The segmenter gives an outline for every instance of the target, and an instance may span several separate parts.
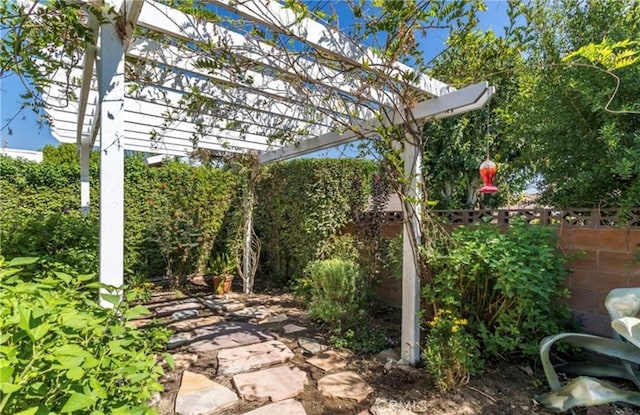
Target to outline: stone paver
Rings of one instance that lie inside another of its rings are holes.
[[[194,338],[194,333],[188,332],[181,332],[172,335],[169,339],[167,346],[168,349],[176,348],[188,343]]]
[[[197,317],[200,315],[200,310],[194,309],[191,309],[187,310],[183,310],[174,312],[170,317],[170,320],[174,321],[178,321],[192,318]]]
[[[158,317],[169,315],[179,311],[189,310],[194,309],[198,309],[202,308],[202,304],[198,300],[192,299],[193,300],[185,301],[177,302],[177,303],[159,307],[155,309],[155,312]]]
[[[206,376],[186,371],[183,374],[180,389],[177,395],[175,405],[175,413],[181,415],[199,415],[212,413],[231,406],[238,401],[237,395],[231,390],[207,378]]]
[[[385,362],[385,363],[389,361],[396,361],[400,360],[400,356],[398,352],[396,350],[392,349],[386,349],[377,354],[376,357],[379,361]]]
[[[246,308],[244,304],[236,300],[232,299],[224,299],[218,298],[211,296],[203,300],[205,305],[211,309],[219,313],[225,313],[237,311]]]
[[[233,319],[249,320],[252,319],[262,320],[270,316],[270,312],[268,308],[262,305],[257,306],[244,308],[240,310],[234,311],[229,313],[227,317]]]
[[[171,323],[167,325],[168,328],[174,330],[192,330],[199,327],[206,326],[217,323],[222,321],[222,317],[218,316],[206,316],[208,317],[194,318],[196,319],[183,320]]]
[[[354,372],[348,371],[325,376],[318,381],[318,390],[325,396],[331,398],[337,398],[353,400],[360,402],[366,398],[373,390],[359,375]]]
[[[277,314],[279,315],[275,315],[268,317],[258,323],[261,324],[280,323],[285,321],[288,320],[288,316],[285,314]]]
[[[248,401],[263,400],[269,400],[275,402],[295,397],[303,391],[308,382],[306,373],[296,367],[286,366],[280,366],[272,368],[233,376],[233,383],[237,391],[241,398]]]
[[[304,337],[299,337],[298,342],[299,346],[305,351],[309,353],[314,355],[322,352],[327,350],[327,346],[322,344],[317,340],[312,338]]]
[[[175,365],[176,370],[188,369],[189,366],[194,363],[198,360],[198,355],[193,353],[188,353],[180,352],[172,355],[173,359],[174,359]]]
[[[242,415],[307,415],[302,404],[293,399],[286,400],[270,404],[251,411]]]
[[[283,325],[283,329],[286,334],[289,334],[303,331],[307,330],[306,327],[300,326],[293,324],[288,324],[284,326]]]
[[[232,348],[227,348],[219,350],[218,355],[218,375],[240,373],[272,365],[286,362],[292,358],[294,354],[283,342],[273,340],[267,342]]]
[[[271,340],[274,340],[278,338],[276,334],[270,332],[264,328],[251,324],[239,322],[220,322],[220,323],[198,328],[194,330],[195,336],[194,342],[190,345],[188,350],[191,352],[208,352],[228,348],[238,347]]]
[[[347,364],[344,359],[349,355],[346,353],[342,353],[331,350],[319,354],[306,360],[310,364],[319,368],[325,371],[340,370],[345,368]]]

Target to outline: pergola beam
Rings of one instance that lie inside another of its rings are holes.
[[[194,136],[203,135],[197,138],[197,142],[206,142],[214,139],[221,144],[231,146],[246,148],[247,150],[264,151],[270,147],[269,138],[264,136],[213,127],[204,127],[200,132],[196,123],[178,121],[162,126],[163,118],[159,116],[151,116],[144,113],[125,110],[126,115],[129,119],[133,119],[137,121],[127,123],[125,129],[125,137],[129,137],[130,132],[145,134],[148,140],[163,140],[168,136],[182,141],[187,145],[192,146],[194,142]],[[71,121],[63,120],[71,114],[52,110],[46,112],[55,117],[59,117],[56,126],[62,129],[72,129],[75,124]],[[87,127],[83,132],[86,137],[90,136],[91,127]],[[98,117],[91,117],[90,120],[97,120]]]
[[[433,120],[452,116],[480,108],[490,99],[494,92],[494,88],[489,86],[487,82],[482,82],[436,98],[429,99],[420,103],[410,110],[409,114],[397,110],[386,117],[375,118],[352,126],[345,132],[333,132],[320,136],[312,138],[268,152],[259,155],[259,162],[266,163],[280,161],[321,150],[345,144],[360,138],[365,138],[376,134],[377,129],[405,123],[413,120],[417,121],[426,119]]]

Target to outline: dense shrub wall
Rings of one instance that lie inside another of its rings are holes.
[[[193,167],[179,163],[170,163],[161,169],[147,166],[142,158],[130,155],[125,161],[125,266],[127,278],[146,278],[164,275],[168,261],[173,261],[172,271],[193,271],[205,262],[223,224],[233,198],[237,182],[235,174],[230,171],[205,167]],[[90,272],[97,269],[98,226],[97,221],[99,204],[97,159],[91,165],[92,203],[91,216],[83,217],[78,213],[79,197],[79,164],[56,156],[48,159],[45,151],[45,161],[39,164],[0,157],[0,223],[0,254],[6,257],[32,255],[53,257]]]
[[[314,259],[321,244],[334,234],[341,232],[347,223],[352,222],[357,214],[365,207],[371,187],[371,180],[375,166],[372,161],[353,159],[300,159],[287,162],[264,166],[256,187],[257,203],[255,214],[255,229],[262,243],[261,266],[259,270],[260,277],[276,284],[283,284],[298,276],[309,262]]]
[[[241,180],[236,173],[228,169],[189,166],[182,163],[170,163],[161,168],[148,167],[142,158],[132,155],[125,158],[125,272],[128,279],[140,280],[163,275],[168,268],[174,274],[187,274],[203,267],[212,250],[228,248],[227,240],[238,228],[239,195]],[[256,185],[255,230],[262,243],[262,252],[258,278],[273,284],[283,284],[299,274],[330,236],[340,232],[366,206],[375,163],[366,160],[303,159],[260,167]],[[45,151],[45,161],[39,164],[0,157],[0,254],[8,258],[16,256],[49,256],[88,271],[97,270],[98,221],[99,205],[97,153],[91,162],[91,215],[84,217],[79,214],[79,166],[74,146],[59,146]]]

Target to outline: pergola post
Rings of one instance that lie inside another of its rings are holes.
[[[81,195],[81,203],[80,210],[83,215],[88,214],[90,209],[90,179],[89,174],[91,147],[83,142],[80,147],[80,169],[81,181],[80,185]]]
[[[421,172],[421,148],[415,143],[415,139],[408,135],[404,143],[404,173],[408,183],[403,208],[406,212],[403,224],[403,256],[402,279],[402,318],[401,341],[401,359],[414,366],[420,360],[420,328],[419,324],[420,298],[419,262],[415,255],[414,245],[421,242],[420,213],[420,202],[421,196],[420,187],[422,179]]]
[[[125,113],[124,108],[125,86],[124,67],[125,48],[115,25],[109,21],[100,25],[99,75],[100,125],[100,227],[99,270],[100,282],[117,287],[123,285],[124,217],[124,130]],[[106,301],[101,300],[102,305],[109,306]]]

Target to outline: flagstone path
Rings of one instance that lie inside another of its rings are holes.
[[[363,408],[358,403],[365,400],[374,390],[356,373],[349,370],[349,361],[352,357],[349,353],[332,350],[321,341],[307,334],[307,327],[292,323],[284,308],[242,301],[242,296],[210,296],[175,299],[165,295],[148,304],[151,314],[135,322],[140,327],[155,323],[163,324],[175,331],[166,347],[174,359],[176,368],[165,375],[165,383],[180,382],[178,393],[163,393],[154,400],[162,414],[195,415],[199,414],[242,415],[308,415],[301,394],[310,394],[333,402],[332,407],[346,408],[348,413],[376,414],[376,408]]]

